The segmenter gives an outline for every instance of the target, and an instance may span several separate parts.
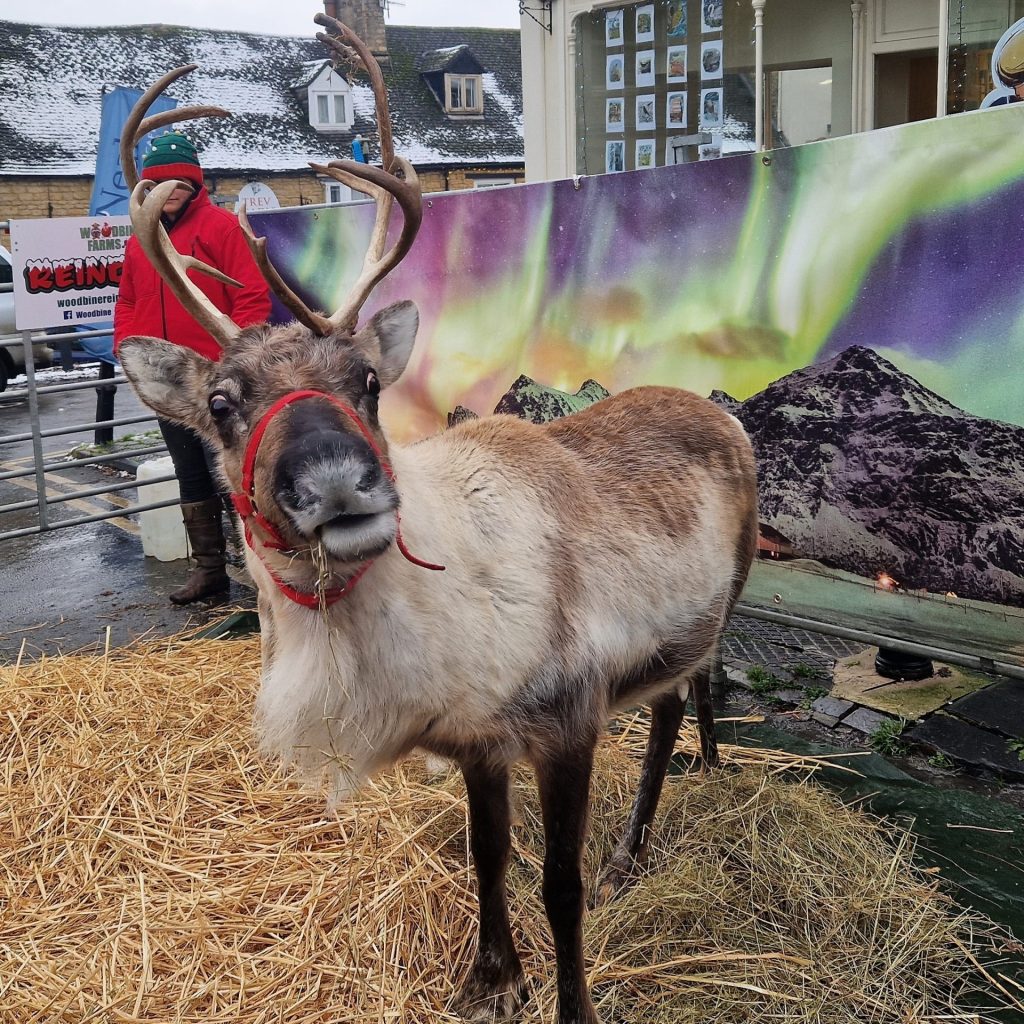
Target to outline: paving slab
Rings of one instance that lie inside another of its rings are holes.
[[[1024,781],[1024,763],[1016,751],[1011,750],[1005,737],[979,727],[954,716],[938,712],[903,734],[906,739],[940,751],[960,762],[988,769],[1012,781]]]
[[[833,727],[847,714],[855,707],[852,702],[829,696],[822,696],[813,702],[811,707],[812,717],[823,724]]]
[[[884,715],[863,707],[859,707],[842,719],[842,725],[851,728],[868,736],[872,735],[881,727],[894,721],[892,716]]]
[[[877,674],[874,668],[874,658],[878,648],[871,648],[857,655],[841,659],[835,664],[832,694],[869,708],[911,721],[916,721],[957,699],[992,684],[993,677],[954,666],[935,663],[935,674],[928,679],[917,681],[899,681],[891,680]],[[1024,724],[1024,695],[1022,695],[1022,724]]]
[[[751,681],[747,674],[748,670],[754,666],[745,662],[732,662],[724,665],[725,676],[729,684],[742,687],[746,689],[751,689]]]
[[[955,701],[947,709],[950,713],[975,724],[1017,739],[1024,739],[1024,681],[1008,680],[997,681],[986,688]]]

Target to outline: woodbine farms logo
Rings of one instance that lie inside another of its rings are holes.
[[[110,255],[81,258],[28,260],[23,272],[26,289],[30,294],[48,294],[56,292],[85,291],[115,287],[119,284],[123,268],[123,250],[133,232],[130,225],[112,225],[106,222],[95,222],[89,226],[79,228],[80,239],[85,243],[87,252],[110,252]]]

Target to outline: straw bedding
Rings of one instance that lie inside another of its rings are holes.
[[[100,657],[69,656],[0,670],[3,788],[0,804],[0,1022],[338,1022],[401,1021],[434,1024],[457,1019],[446,1009],[473,951],[476,903],[468,861],[465,801],[458,773],[432,780],[413,758],[335,814],[328,814],[321,795],[302,791],[254,755],[249,726],[258,657],[257,640],[188,642],[177,637]],[[587,918],[585,939],[595,999],[604,1022],[932,1022],[978,1020],[958,1008],[973,995],[960,989],[998,936],[959,915],[929,874],[911,869],[909,841],[843,805],[806,778],[807,766],[771,753],[725,750],[736,769],[671,779],[665,788],[650,870],[633,889]],[[524,771],[515,780],[518,811],[509,900],[532,993],[526,1019],[552,1019],[553,955],[539,898],[540,828],[530,780]],[[591,875],[608,851],[628,808],[644,733],[634,720],[599,751],[587,869]]]

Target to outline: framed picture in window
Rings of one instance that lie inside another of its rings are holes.
[[[606,132],[623,132],[625,128],[624,121],[624,116],[625,100],[621,97],[611,98],[606,100]]]
[[[666,53],[666,80],[670,83],[687,82],[687,45],[677,45],[668,47]]]
[[[684,38],[687,34],[687,0],[669,0],[666,10],[667,28],[667,35],[671,38]]]
[[[615,54],[607,57],[606,83],[606,88],[611,90],[624,88],[624,67],[625,59],[622,54]]]
[[[722,32],[724,16],[723,10],[724,4],[723,0],[701,0],[701,33]]]
[[[653,131],[657,128],[655,108],[656,100],[654,94],[645,94],[636,97],[636,131]]]
[[[666,126],[670,129],[679,129],[687,127],[687,93],[684,91],[668,92],[666,103]]]
[[[723,63],[722,40],[716,40],[702,43],[701,54],[701,80],[709,80],[720,79],[723,73],[722,69]]]
[[[720,129],[724,124],[723,91],[720,87],[701,90],[700,111],[700,127],[704,130]]]
[[[655,167],[655,141],[652,139],[636,141],[635,164],[635,169],[649,169]]]
[[[623,25],[623,9],[605,11],[605,23],[606,47],[622,46],[624,42]]]
[[[636,16],[635,27],[636,31],[635,40],[637,44],[654,41],[654,3],[642,5],[636,9]]]
[[[652,88],[655,84],[655,53],[653,49],[637,51],[635,58],[635,84],[637,88]]]
[[[620,172],[625,170],[624,161],[624,155],[625,141],[606,141],[606,173],[611,173]]]
[[[709,144],[700,145],[698,148],[698,160],[705,161],[703,160],[719,159],[722,155],[722,145],[723,137],[720,133],[716,133],[712,138]]]

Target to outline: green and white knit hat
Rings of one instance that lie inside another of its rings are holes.
[[[155,181],[163,181],[174,178],[190,180],[200,186],[203,184],[203,175],[195,144],[180,132],[169,131],[155,138],[143,157],[142,178]]]

